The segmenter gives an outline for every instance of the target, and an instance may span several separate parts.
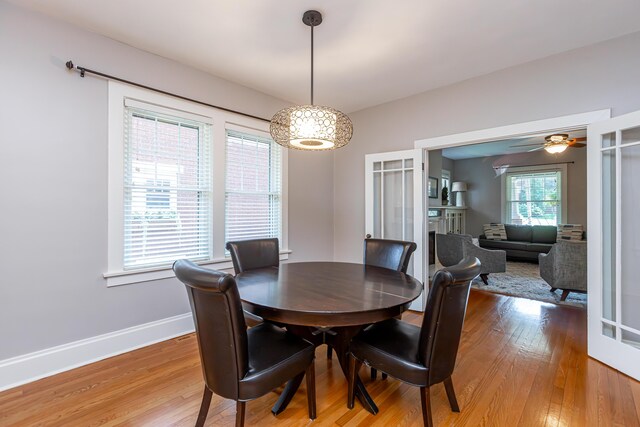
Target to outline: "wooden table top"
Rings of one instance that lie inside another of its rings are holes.
[[[295,325],[330,327],[361,325],[375,322],[398,315],[407,309],[411,302],[419,296],[423,288],[422,284],[414,278],[406,274],[387,269],[359,264],[331,262],[305,262],[299,263],[281,264],[279,268],[268,268],[249,271],[237,275],[236,280],[245,309],[265,319]]]

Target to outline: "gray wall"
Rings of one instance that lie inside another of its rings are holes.
[[[430,198],[429,201],[430,206],[441,206],[441,183],[442,185],[441,179],[443,164],[442,150],[435,150],[430,153],[428,161],[429,163],[428,167],[428,171],[429,177],[433,177],[438,179],[438,198],[434,199]]]
[[[364,230],[364,154],[414,148],[414,140],[608,108],[612,108],[614,116],[640,109],[640,80],[637,73],[640,68],[640,32],[620,38],[532,62],[396,101],[350,114],[354,124],[354,138],[348,146],[336,151],[334,161],[334,257],[338,260],[358,260],[361,255],[361,241]],[[461,171],[456,167],[456,178]]]
[[[0,79],[3,83],[0,99],[0,187],[2,198],[0,229],[0,261],[2,268],[0,293],[0,360],[33,351],[188,312],[189,308],[184,287],[174,279],[107,288],[102,275],[107,265],[107,82],[91,76],[83,79],[64,68],[64,62],[71,58],[78,64],[194,98],[268,118],[287,103],[168,60],[0,1]],[[291,260],[330,260],[333,252],[333,153],[301,153],[293,150],[289,159],[289,223]]]
[[[567,192],[566,196],[568,206],[567,223],[583,224],[586,229],[586,201],[587,196],[586,187],[586,148],[581,149],[569,149],[557,157],[544,151],[460,160],[454,161],[456,173],[455,179],[467,182],[470,190],[466,193],[466,202],[468,207],[466,215],[466,232],[476,237],[483,232],[483,224],[501,221],[501,177],[495,173],[493,166],[508,164],[513,166],[547,164],[558,162],[576,162],[567,166]]]

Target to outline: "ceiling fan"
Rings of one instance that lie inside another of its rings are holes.
[[[582,141],[586,141],[587,137],[580,137],[569,139],[569,134],[553,134],[545,137],[545,142],[541,143],[520,145],[515,145],[511,147],[521,147],[534,146],[537,147],[527,151],[529,152],[537,151],[543,149],[550,153],[555,154],[563,152],[568,148],[582,148],[587,145]]]

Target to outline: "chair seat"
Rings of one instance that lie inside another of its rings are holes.
[[[420,332],[420,327],[393,318],[370,326],[354,337],[350,346],[350,352],[358,359],[399,380],[419,386],[426,386],[428,379],[428,370],[418,359],[418,351]]]
[[[270,323],[262,323],[247,330],[249,363],[249,368],[244,378],[239,381],[239,392],[240,400],[249,400],[257,398],[280,386],[282,378],[292,378],[305,370],[313,360],[315,352],[312,344]]]

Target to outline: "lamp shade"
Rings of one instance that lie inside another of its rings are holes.
[[[549,143],[551,144],[546,144],[544,148],[547,152],[554,154],[561,153],[565,151],[568,147],[568,143]]]
[[[465,182],[453,182],[452,185],[451,191],[456,192],[463,192],[467,191],[467,183]]]

